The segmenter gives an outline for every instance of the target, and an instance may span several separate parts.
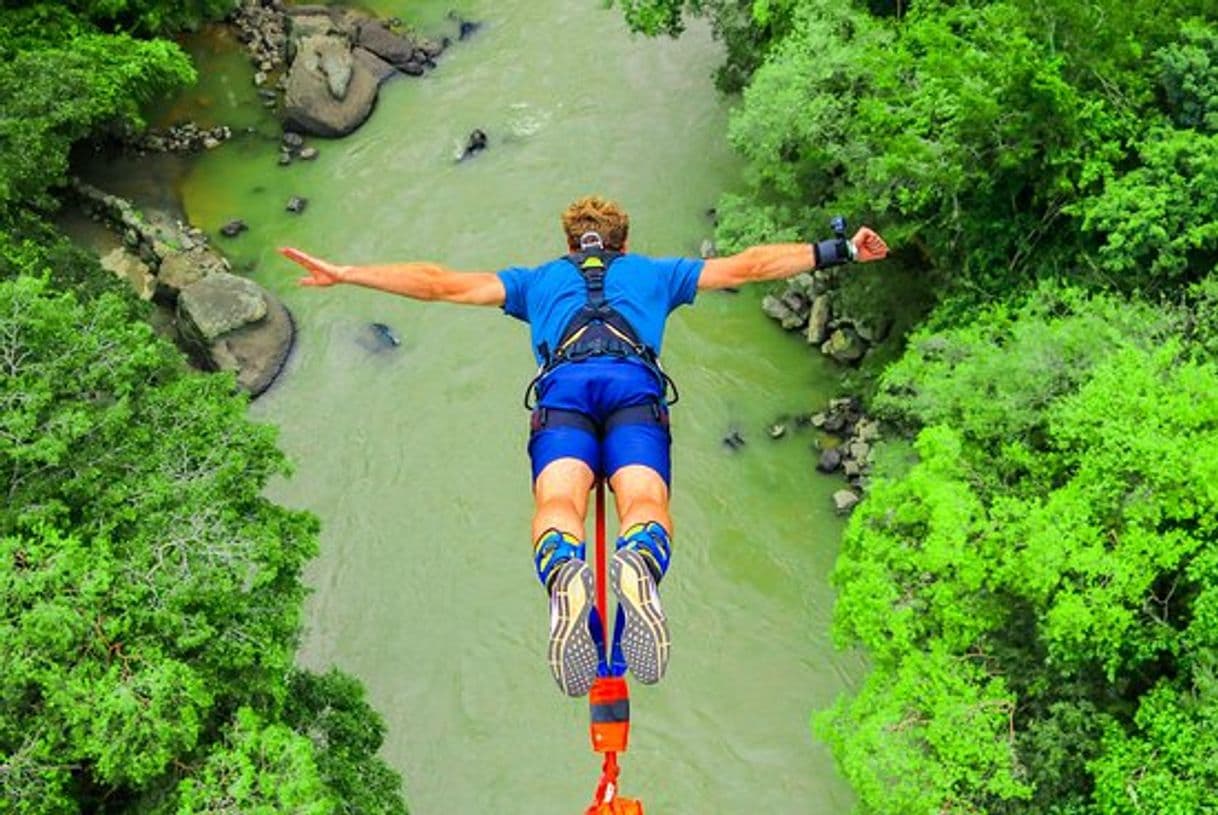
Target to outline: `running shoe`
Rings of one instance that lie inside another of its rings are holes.
[[[550,587],[550,632],[548,659],[551,672],[561,690],[569,696],[578,697],[588,693],[597,675],[598,653],[589,628],[589,616],[595,604],[592,570],[584,561],[577,558],[571,558],[558,565]]]

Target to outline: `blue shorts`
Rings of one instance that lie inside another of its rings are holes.
[[[538,397],[528,446],[534,482],[548,464],[560,458],[573,457],[586,463],[597,477],[607,478],[626,465],[644,465],[659,473],[667,485],[671,483],[670,437],[667,408],[664,404],[664,386],[650,369],[633,360],[607,357],[562,364],[545,376],[537,385]],[[550,420],[546,411],[572,411],[587,417],[595,428],[575,426]],[[607,418],[622,408],[653,405],[653,411],[634,411],[636,418],[616,424],[606,434],[603,430]]]

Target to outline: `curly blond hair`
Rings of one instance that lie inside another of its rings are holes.
[[[588,232],[595,232],[599,234],[606,250],[622,252],[627,239],[629,227],[629,216],[617,203],[599,196],[587,196],[579,199],[568,206],[561,216],[562,225],[570,250],[577,251],[580,247],[580,237]]]

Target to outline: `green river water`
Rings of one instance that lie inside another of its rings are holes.
[[[632,215],[632,250],[655,254],[692,254],[712,229],[705,212],[740,176],[724,135],[728,106],[709,81],[720,52],[703,27],[676,41],[638,39],[595,0],[481,0],[458,8],[486,25],[472,39],[454,46],[424,80],[396,79],[383,88],[375,115],[359,132],[341,141],[310,140],[322,153],[316,162],[277,167],[277,127],[257,105],[246,57],[211,37],[193,43],[203,79],[169,114],[260,129],[194,161],[110,167],[111,187],[147,200],[172,169],[188,219],[214,233],[228,218],[243,217],[252,229],[235,240],[214,238],[242,269],[283,298],[298,320],[298,344],[279,383],[251,408],[255,419],[276,424],[296,472],[271,486],[271,498],[321,517],[321,553],[306,575],[313,588],[299,660],[317,670],[337,665],[361,679],[389,727],[382,755],[403,774],[413,815],[471,815],[488,812],[570,815],[586,807],[600,771],[587,737],[587,704],[560,696],[545,666],[546,606],[530,565],[526,418],[519,396],[533,369],[525,326],[493,310],[422,304],[358,289],[298,289],[295,272],[273,249],[288,244],[346,262],[432,258],[466,270],[541,262],[563,250],[557,214],[573,197],[595,191],[620,199]],[[760,291],[704,294],[670,321],[664,356],[684,395],[674,412],[675,559],[664,593],[675,639],[669,675],[658,687],[634,687],[631,745],[623,760],[623,793],[643,800],[649,815],[845,813],[853,798],[809,728],[810,712],[827,704],[862,671],[859,657],[834,651],[828,638],[833,595],[827,580],[842,529],[829,500],[839,483],[816,475],[810,430],[771,442],[764,429],[776,416],[817,410],[838,391],[838,374],[759,312]],[[441,4],[383,0],[369,5],[438,35],[453,30]],[[365,348],[371,321],[389,324],[404,338],[400,349],[377,353]],[[489,133],[490,149],[463,164],[452,159],[475,126]],[[295,193],[311,200],[303,216],[287,214],[283,204]],[[749,443],[734,453],[719,440],[733,426]]]

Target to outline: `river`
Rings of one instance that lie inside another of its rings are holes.
[[[298,320],[300,340],[280,382],[251,408],[256,420],[275,424],[296,472],[271,486],[272,499],[316,513],[322,521],[321,554],[306,573],[312,589],[299,661],[317,670],[336,665],[361,679],[389,727],[383,755],[405,778],[413,815],[470,815],[485,812],[567,815],[584,810],[600,772],[588,744],[586,702],[560,696],[545,666],[546,604],[532,573],[528,535],[530,501],[521,392],[532,371],[526,327],[494,310],[422,304],[362,290],[297,288],[294,270],[273,251],[291,244],[345,262],[430,258],[467,270],[549,260],[563,249],[558,212],[578,195],[595,192],[619,199],[632,214],[631,249],[656,255],[692,254],[712,229],[707,213],[719,194],[739,184],[741,168],[724,139],[729,102],[717,95],[709,77],[721,54],[703,26],[677,41],[633,38],[614,11],[593,0],[482,0],[457,6],[466,17],[485,23],[473,37],[455,45],[425,79],[389,82],[368,125],[342,141],[309,140],[321,150],[317,161],[277,167],[276,129],[257,106],[246,58],[210,37],[194,41],[204,81],[173,110],[262,130],[179,167],[178,186],[187,217],[213,234],[228,218],[243,217],[252,228],[234,241],[215,237],[242,269],[283,298]],[[704,294],[670,321],[664,357],[684,396],[674,411],[675,558],[663,591],[675,638],[669,676],[657,687],[634,687],[631,747],[623,759],[623,794],[642,799],[651,815],[845,813],[854,799],[807,722],[862,672],[858,656],[835,652],[828,637],[833,596],[828,580],[842,528],[829,500],[838,483],[815,474],[812,431],[770,440],[764,429],[776,416],[814,411],[839,390],[833,367],[762,315],[755,291]],[[454,30],[439,3],[380,0],[369,5],[437,34]],[[453,157],[473,128],[486,130],[491,147],[468,162]],[[403,339],[396,350],[373,351],[368,324],[389,324]],[[291,194],[310,199],[301,216],[283,210]],[[735,452],[720,441],[734,427],[747,441]]]

